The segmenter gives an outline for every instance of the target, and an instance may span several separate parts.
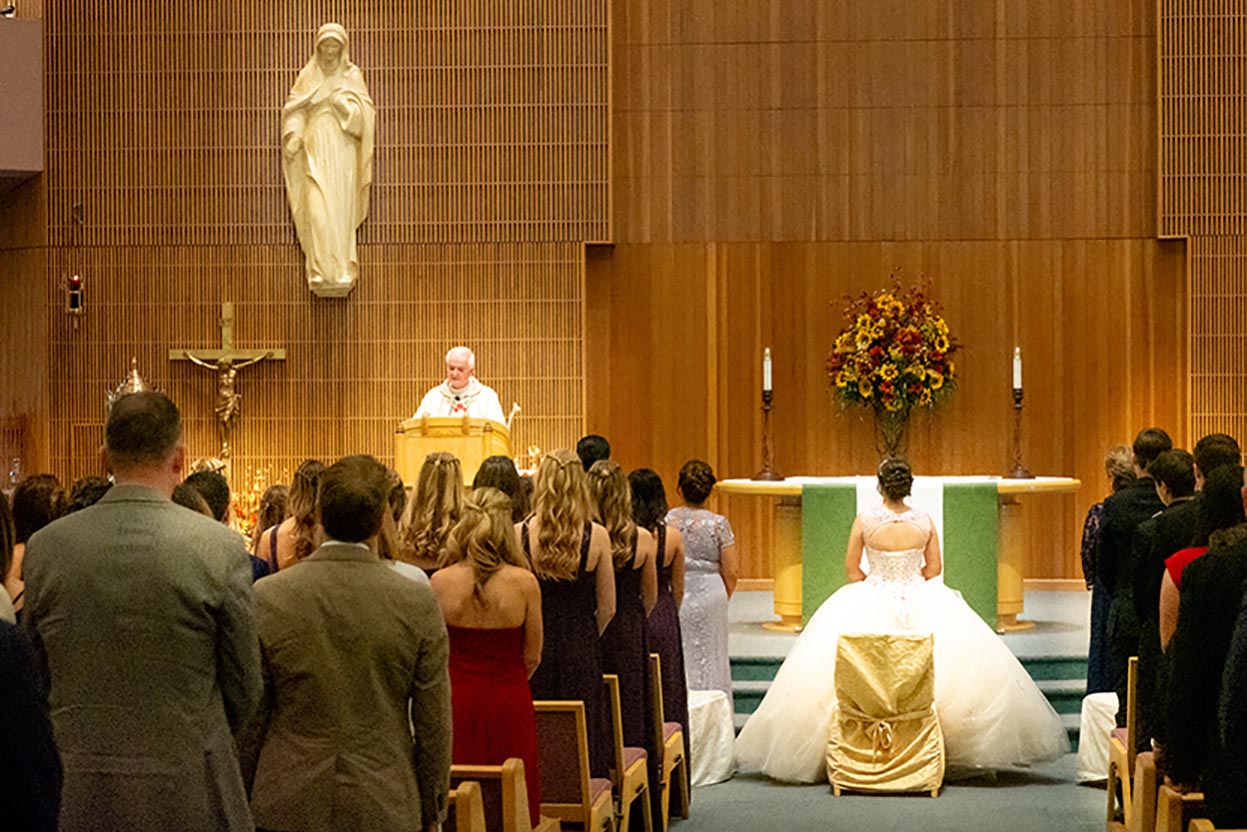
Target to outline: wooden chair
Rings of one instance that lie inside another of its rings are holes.
[[[1228,830],[1223,828],[1218,829],[1211,821],[1201,818],[1191,820],[1189,828],[1189,832],[1247,832],[1247,830]]]
[[[442,827],[449,832],[486,832],[482,793],[479,783],[472,781],[462,781],[449,792],[448,816]]]
[[[1156,806],[1156,832],[1183,832],[1192,818],[1202,813],[1204,809],[1204,796],[1202,792],[1182,793],[1167,785],[1160,785]]]
[[[654,716],[652,729],[654,733],[654,747],[662,751],[661,778],[661,829],[666,830],[669,821],[670,797],[673,777],[678,777],[677,783],[680,790],[681,817],[685,819],[689,817],[690,794],[689,775],[685,742],[682,727],[679,723],[665,723],[660,655],[651,652],[649,666],[651,681],[650,689],[652,712]]]
[[[560,826],[557,820],[543,817],[536,828],[531,825],[523,761],[517,758],[509,758],[500,766],[478,765],[451,765],[451,785],[457,789],[470,781],[476,785],[482,800],[483,828],[491,832],[559,832]]]
[[[1130,829],[1133,812],[1132,782],[1137,746],[1137,674],[1137,657],[1132,656],[1129,660],[1127,686],[1127,723],[1125,728],[1114,728],[1110,735],[1108,776],[1106,785],[1107,795],[1106,827],[1113,830],[1117,804],[1116,786],[1121,785],[1121,809],[1125,828]]]
[[[1132,784],[1132,806],[1131,821],[1126,832],[1154,832],[1156,825],[1158,790],[1161,780],[1156,769],[1155,756],[1151,751],[1137,754]]]
[[[652,832],[653,827],[651,806],[649,797],[648,756],[643,748],[625,747],[623,738],[622,711],[618,676],[614,674],[604,674],[604,692],[610,714],[613,760],[612,780],[615,792],[617,827],[624,832],[630,830],[630,817],[633,804],[640,800],[644,832]]]
[[[583,826],[585,832],[614,832],[615,822],[610,780],[592,778],[590,772],[587,726],[583,701],[534,701],[538,742],[543,815]]]

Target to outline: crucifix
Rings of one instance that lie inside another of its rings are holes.
[[[287,357],[284,349],[257,350],[234,349],[233,340],[233,304],[226,302],[221,305],[221,349],[200,350],[170,349],[169,360],[188,360],[197,365],[217,372],[218,389],[215,408],[221,439],[221,459],[228,460],[231,455],[230,441],[233,424],[240,412],[241,394],[236,390],[237,373],[240,369],[265,360],[283,360]]]

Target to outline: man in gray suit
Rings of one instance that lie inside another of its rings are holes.
[[[182,475],[184,454],[178,409],[161,393],[139,391],[114,403],[106,426],[105,459],[116,485],[95,505],[53,523],[31,537],[26,554],[26,626],[49,670],[51,718],[65,769],[61,830],[249,830],[253,829],[231,731],[249,718],[262,689],[257,638],[252,617],[250,564],[239,536],[217,522],[173,504],[169,497]]]
[[[389,569],[374,552],[391,488],[385,468],[369,456],[344,457],[322,473],[318,488],[318,516],[327,541],[298,566],[266,578],[255,585],[257,624],[260,636],[266,689],[255,721],[240,739],[240,752],[258,829],[348,831],[435,829],[445,817],[448,798],[451,736],[447,630],[431,588]]]

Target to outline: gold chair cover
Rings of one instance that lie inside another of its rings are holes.
[[[933,644],[931,635],[895,634],[844,634],[839,637],[835,669],[836,706],[832,713],[826,756],[828,776],[831,784],[847,790],[877,792],[935,791],[941,787],[946,766],[943,737],[934,704]]]

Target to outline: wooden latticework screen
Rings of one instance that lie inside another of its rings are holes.
[[[1159,0],[1159,220],[1161,236],[1189,237],[1191,372],[1191,428],[1194,437],[1218,430],[1247,440],[1247,300],[1247,59],[1247,5],[1207,0]]]
[[[47,223],[51,377],[48,395],[53,470],[71,476],[93,469],[70,429],[101,419],[104,395],[137,356],[142,375],[171,394],[184,410],[192,455],[215,450],[214,379],[208,371],[167,358],[169,348],[208,348],[218,344],[220,303],[233,302],[239,348],[285,347],[289,360],[253,366],[241,372],[242,414],[234,435],[236,473],[249,465],[291,469],[302,457],[364,452],[390,457],[395,426],[442,375],[441,358],[450,346],[465,342],[477,351],[479,376],[524,409],[514,424],[517,454],[534,445],[546,450],[575,441],[583,424],[583,242],[609,236],[609,45],[607,3],[552,0],[507,4],[480,1],[421,3],[387,0],[248,3],[228,10],[202,0],[161,4],[122,0],[102,15],[97,4],[67,0],[47,5],[48,119]],[[377,107],[377,140],[370,214],[360,232],[361,280],[348,300],[319,300],[309,294],[285,195],[279,155],[279,111],[321,23],[342,22]],[[83,275],[89,301],[77,329],[60,311],[60,282],[71,272]]]

